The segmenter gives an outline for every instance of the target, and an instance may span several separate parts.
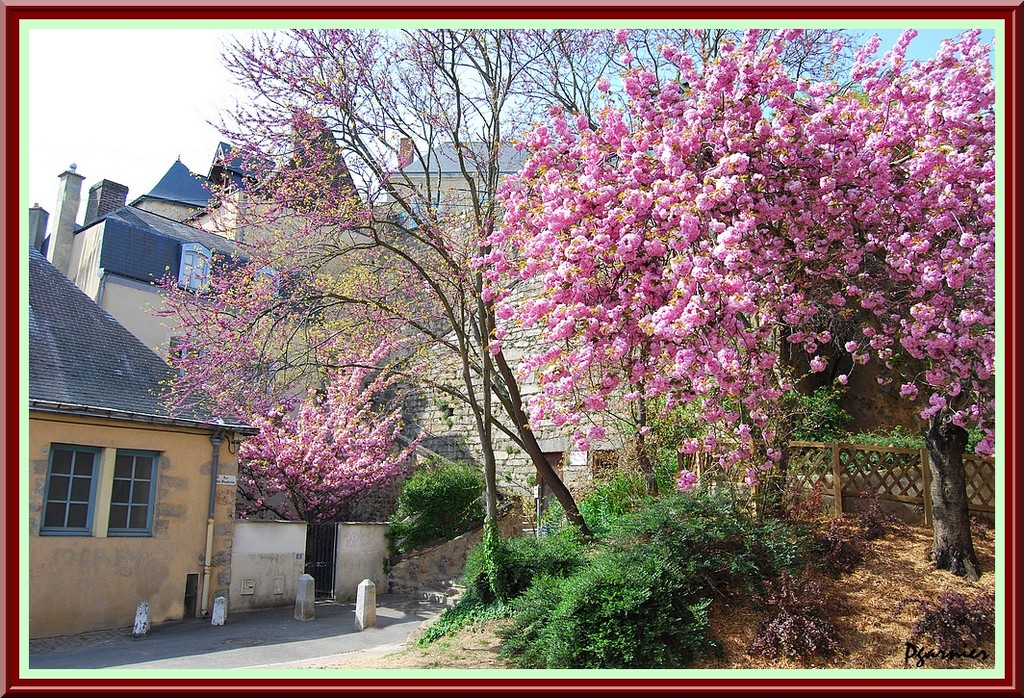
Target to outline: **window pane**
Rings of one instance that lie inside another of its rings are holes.
[[[74,472],[75,475],[86,476],[91,476],[93,472],[94,456],[92,452],[79,451],[75,453]]]
[[[131,482],[128,480],[114,480],[112,491],[112,502],[121,503],[126,503],[129,501],[131,488]]]
[[[52,458],[51,473],[70,474],[71,470],[72,452],[65,449],[54,449]]]
[[[130,479],[132,476],[132,471],[133,459],[130,455],[116,455],[115,463],[114,478]]]
[[[81,504],[70,504],[68,507],[68,517],[67,526],[70,528],[86,528],[88,519],[88,503]]]
[[[128,520],[128,505],[112,505],[110,511],[110,516],[108,522],[108,528],[114,529],[119,528],[125,528]]]
[[[53,502],[48,502],[45,507],[43,523],[43,527],[63,527],[66,508],[65,503]]]
[[[135,459],[135,478],[140,479],[148,480],[152,479],[153,461],[155,460],[151,457],[143,456],[137,456]]]
[[[82,477],[76,477],[72,479],[70,500],[76,502],[88,502],[90,498],[91,483],[91,479]]]
[[[150,483],[145,481],[136,481],[132,495],[131,502],[134,504],[148,504],[149,500]]]
[[[129,527],[133,529],[146,530],[147,526],[148,511],[146,507],[140,507],[136,506],[131,508],[131,513]]]
[[[66,501],[68,496],[70,477],[61,475],[55,475],[50,478],[48,494],[48,500],[55,500]]]

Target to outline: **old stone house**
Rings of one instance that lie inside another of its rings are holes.
[[[171,373],[166,363],[65,277],[36,250],[29,249],[28,368],[28,461],[23,465],[28,495],[28,631],[31,638],[131,626],[138,604],[148,601],[152,623],[207,613],[215,597],[228,595],[237,467],[235,453],[239,437],[252,430],[229,417],[197,412],[170,415],[159,398]]]

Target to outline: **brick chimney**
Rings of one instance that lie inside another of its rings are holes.
[[[405,137],[400,138],[400,144],[398,156],[398,168],[403,169],[411,164],[413,160],[414,150],[414,144],[411,138]]]
[[[85,178],[76,172],[77,165],[71,164],[68,169],[59,176],[59,185],[54,226],[48,239],[47,257],[63,274],[68,275],[75,228],[80,202],[82,184]]]
[[[29,210],[29,217],[28,221],[29,237],[30,246],[38,251],[45,253],[43,249],[49,214],[45,209],[41,208],[37,202]]]
[[[127,187],[118,183],[104,179],[90,188],[87,203],[84,225],[87,225],[115,210],[124,207],[126,203],[128,191]]]

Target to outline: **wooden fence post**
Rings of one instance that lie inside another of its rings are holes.
[[[923,482],[923,497],[924,519],[925,525],[932,526],[932,520],[931,481],[930,465],[928,453],[926,449],[920,449],[920,459]]]
[[[834,497],[834,513],[836,517],[842,515],[842,484],[839,444],[833,441],[831,445],[832,453],[833,487]]]

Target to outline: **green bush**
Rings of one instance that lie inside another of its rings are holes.
[[[638,502],[645,498],[646,494],[645,484],[640,474],[620,472],[598,486],[578,503],[579,509],[590,530],[596,537],[603,538],[609,534],[613,524],[617,519],[633,510]]]
[[[537,577],[548,576],[565,577],[587,562],[587,550],[577,529],[570,526],[565,526],[542,538],[522,537],[509,539],[493,536],[474,547],[469,553],[463,573],[463,582],[483,603],[508,602],[522,594]]]
[[[503,632],[502,654],[513,665],[525,668],[681,668],[719,649],[708,624],[708,609],[714,598],[762,590],[763,582],[798,564],[801,555],[793,531],[780,521],[758,521],[734,507],[728,496],[700,492],[645,500],[612,523],[606,544],[567,577],[536,575],[530,587],[513,602],[513,621]]]
[[[826,442],[838,440],[846,423],[850,422],[851,416],[841,405],[842,391],[831,387],[817,388],[810,396],[793,391],[786,393],[792,407],[793,428],[791,438],[798,441],[815,441]]]
[[[796,564],[801,554],[800,537],[795,528],[775,519],[758,519],[736,505],[734,499],[726,492],[701,491],[697,493],[676,494],[643,502],[634,513],[624,516],[616,522],[611,535],[617,545],[622,547],[649,544],[666,557],[679,560],[696,584],[720,596],[735,592],[758,592],[762,579],[773,577]]]
[[[674,561],[653,555],[642,546],[627,550],[609,550],[567,579],[539,578],[523,597],[514,602],[515,613],[513,622],[503,633],[502,655],[517,667],[532,668],[681,668],[718,649],[711,636],[707,613],[711,598],[695,596],[682,571]]]
[[[841,435],[837,440],[850,443],[862,445],[915,449],[921,449],[925,448],[924,438],[921,434],[911,433],[897,425],[887,432],[882,430],[873,432],[861,432]]]
[[[387,535],[392,552],[407,552],[438,540],[453,538],[472,529],[483,520],[484,511],[481,499],[486,485],[481,473],[469,464],[428,457],[423,467],[419,469],[403,484],[398,500],[397,510],[390,520]]]

